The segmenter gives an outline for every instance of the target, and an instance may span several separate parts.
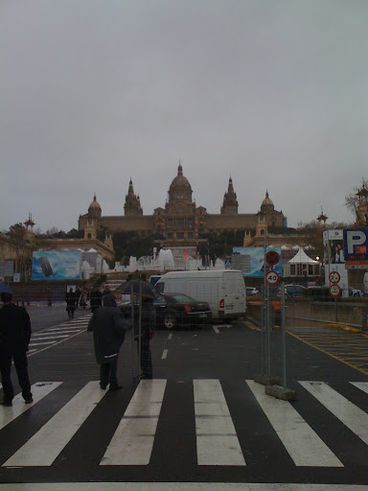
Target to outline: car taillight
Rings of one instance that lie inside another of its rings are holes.
[[[219,303],[219,308],[220,310],[224,310],[224,299],[221,299]]]
[[[192,312],[191,311],[191,306],[188,304],[184,304],[184,309],[186,313]]]

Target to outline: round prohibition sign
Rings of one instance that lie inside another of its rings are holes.
[[[331,284],[335,284],[339,283],[339,282],[341,278],[340,273],[337,271],[331,271],[329,274],[329,280]]]
[[[341,290],[339,286],[335,284],[334,284],[330,286],[330,294],[335,297],[339,296],[341,292]]]
[[[266,275],[266,280],[268,284],[273,285],[277,284],[279,280],[279,276],[277,272],[273,271],[268,271]]]
[[[280,259],[280,255],[275,251],[270,251],[266,253],[265,258],[267,264],[271,266],[272,266],[276,265],[279,261]]]

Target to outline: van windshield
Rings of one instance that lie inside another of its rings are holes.
[[[154,285],[154,289],[158,294],[162,294],[164,291],[164,287],[165,283],[163,282],[158,282]]]

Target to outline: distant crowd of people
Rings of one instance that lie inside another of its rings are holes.
[[[143,276],[134,279],[131,275],[126,283],[126,289],[123,293],[130,295],[130,303],[118,306],[115,294],[107,285],[103,290],[97,287],[90,290],[69,288],[65,294],[66,309],[69,319],[73,319],[75,311],[79,307],[85,310],[89,305],[92,315],[88,325],[88,331],[92,332],[96,361],[99,366],[100,386],[102,390],[114,391],[122,388],[118,381],[118,360],[120,350],[128,330],[132,330],[132,335],[135,342],[139,356],[140,373],[139,378],[152,379],[152,361],[150,343],[156,325],[155,310],[153,304],[154,294]],[[3,292],[0,297],[3,305],[0,309],[0,371],[3,394],[3,398],[0,404],[4,406],[12,406],[12,401],[14,397],[14,389],[11,376],[12,362],[15,368],[23,399],[26,404],[32,403],[33,399],[28,371],[28,364],[27,353],[31,337],[31,321],[27,310],[23,307],[18,306],[13,302],[12,294]]]

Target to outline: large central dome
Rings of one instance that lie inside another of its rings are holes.
[[[173,180],[168,191],[169,197],[169,203],[178,202],[178,201],[185,202],[192,202],[192,189],[189,182],[183,174],[182,167],[179,163],[177,176]]]

